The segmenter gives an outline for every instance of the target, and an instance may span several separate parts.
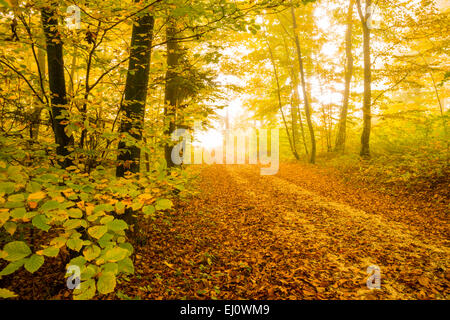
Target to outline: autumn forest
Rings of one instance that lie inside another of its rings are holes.
[[[446,0],[75,0],[0,0],[0,300],[316,300],[446,300],[450,298],[449,194],[450,40],[450,2]],[[269,315],[269,305],[223,310],[238,314]],[[181,315],[211,315],[223,312],[186,306],[177,311]]]

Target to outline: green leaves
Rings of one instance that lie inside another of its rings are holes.
[[[80,209],[76,208],[71,208],[73,209],[69,209],[68,212],[69,217],[79,219],[77,218],[82,218],[83,214],[83,213]]]
[[[20,260],[26,257],[31,254],[31,250],[30,249],[26,243],[21,241],[15,241],[9,243],[5,245],[3,250],[7,253],[5,260],[12,262]]]
[[[0,276],[10,275],[24,267],[30,273],[35,273],[41,269],[45,262],[53,263],[51,258],[58,257],[63,250],[72,250],[78,252],[78,256],[70,261],[69,265],[79,265],[81,272],[81,288],[73,291],[75,300],[93,299],[96,294],[108,294],[114,291],[121,275],[134,273],[134,265],[130,257],[134,250],[131,244],[126,242],[125,232],[129,227],[126,221],[117,218],[117,214],[124,214],[127,209],[134,210],[136,215],[154,215],[157,210],[166,210],[173,207],[172,201],[164,197],[165,189],[158,184],[166,178],[161,176],[159,182],[152,181],[150,177],[142,177],[136,180],[110,180],[106,170],[97,170],[90,175],[85,175],[75,171],[61,171],[57,168],[34,168],[32,173],[21,166],[16,166],[11,172],[14,176],[19,174],[24,176],[18,180],[7,177],[11,182],[5,180],[1,175],[6,169],[7,164],[0,161],[0,226],[6,235],[19,236],[30,228],[40,231],[52,232],[51,238],[44,237],[41,249],[34,253],[25,241],[14,241],[7,243],[0,251],[0,259],[9,263],[0,271]],[[0,292],[0,297],[12,297],[16,294],[6,290]],[[173,188],[174,184],[169,182],[167,188]],[[60,184],[64,176],[64,185]]]
[[[3,193],[9,194],[13,193],[15,190],[15,184],[11,182],[2,182],[0,185],[0,193],[5,192]]]
[[[0,276],[3,276],[11,274],[18,270],[18,269],[24,265],[25,261],[24,260],[20,260],[18,261],[12,262],[7,265],[0,273]]]
[[[46,212],[60,208],[59,207],[59,202],[55,200],[51,200],[46,202],[41,206],[40,210],[44,212]]]
[[[76,238],[72,238],[68,240],[67,243],[66,242],[68,248],[75,251],[80,251],[82,247],[83,243],[83,240]]]
[[[23,194],[16,194],[9,196],[8,199],[9,202],[22,202],[26,199],[25,198]]]
[[[46,216],[41,214],[42,215],[38,215],[33,218],[32,221],[33,226],[34,226],[39,229],[47,232],[51,227],[47,224],[49,220]]]
[[[23,218],[26,213],[26,209],[22,207],[18,208],[16,208],[11,211],[11,217],[15,219],[19,219]]]
[[[94,238],[96,239],[100,239],[108,230],[108,227],[104,226],[95,226],[88,229],[88,234]]]
[[[74,300],[87,300],[91,299],[95,296],[96,290],[96,286],[95,281],[94,279],[90,279],[86,281],[85,281],[80,284],[81,288],[79,289],[74,290]]]
[[[118,271],[121,272],[129,274],[133,274],[134,272],[134,266],[132,260],[129,258],[125,258],[117,263],[118,265]]]
[[[101,251],[101,250],[99,247],[95,245],[92,245],[87,247],[83,250],[83,254],[87,261],[90,261],[96,258],[100,255]]]
[[[63,226],[66,230],[70,230],[75,229],[82,226],[87,226],[86,221],[79,219],[69,219],[71,220],[67,220],[63,225]]]
[[[145,206],[143,209],[143,213],[148,216],[153,215],[156,211],[155,207],[152,205],[148,206]]]
[[[116,219],[112,221],[107,223],[106,225],[109,230],[117,232],[117,231],[121,231],[127,229],[128,227],[127,223],[125,221],[118,219]]]
[[[45,248],[42,252],[43,255],[50,257],[56,257],[59,253],[59,248],[53,247],[47,247],[49,248]]]
[[[33,273],[39,269],[43,264],[45,259],[43,258],[45,257],[38,255],[34,254],[29,258],[27,259],[24,266],[26,270],[30,272],[31,273]]]
[[[110,249],[105,253],[104,259],[109,262],[116,262],[121,260],[125,258],[130,254],[129,250],[123,248],[117,247]]]
[[[171,200],[167,199],[159,199],[161,200],[157,200],[155,207],[156,210],[166,210],[172,208],[173,204]]]
[[[99,278],[97,283],[97,287],[98,291],[102,294],[107,294],[113,292],[116,285],[116,276],[111,272],[104,272]]]

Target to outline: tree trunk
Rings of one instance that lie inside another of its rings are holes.
[[[350,2],[347,17],[347,27],[345,44],[346,50],[346,59],[347,61],[345,73],[345,88],[343,100],[343,104],[341,109],[336,140],[335,147],[336,152],[345,152],[346,134],[347,120],[349,101],[351,85],[351,82],[353,71],[352,39],[353,17],[353,7],[356,0],[350,0]]]
[[[41,119],[41,115],[43,107],[39,99],[35,99],[35,103],[37,104],[33,109],[31,113],[31,118],[29,132],[30,139],[36,141],[38,140]],[[42,38],[43,41],[39,40],[39,45],[37,53],[37,64],[38,72],[41,76],[40,77],[40,81],[42,81],[42,85],[43,87],[43,82],[47,75],[46,68],[46,57],[45,46],[45,42]],[[45,94],[45,92],[42,93]]]
[[[67,157],[71,154],[67,147],[74,145],[73,136],[69,137],[65,132],[67,115],[66,110],[67,103],[63,54],[63,44],[60,35],[57,30],[58,26],[58,20],[56,14],[56,9],[53,5],[53,7],[42,8],[41,15],[46,41],[49,84],[51,95],[51,108],[52,124],[55,137],[55,142],[57,145],[57,155],[64,157],[64,159],[57,162],[65,169],[72,164],[72,160]]]
[[[286,58],[289,63],[289,68],[291,79],[291,85],[294,95],[291,101],[291,114],[295,114],[298,120],[300,127],[300,131],[302,135],[302,139],[306,155],[309,155],[308,147],[307,147],[304,127],[301,112],[299,107],[300,101],[298,89],[298,78],[295,73],[294,66],[290,62],[290,56],[288,46],[285,38],[283,35],[283,40],[286,56]],[[294,138],[294,148],[298,154],[298,149]],[[293,137],[294,135],[294,129],[295,129],[293,124]],[[296,136],[299,136],[299,133],[297,132]]]
[[[166,30],[167,52],[167,70],[166,75],[164,108],[165,128],[165,136],[169,141],[164,145],[165,153],[165,158],[168,168],[171,168],[175,166],[172,159],[172,144],[170,139],[172,134],[176,129],[176,120],[178,100],[178,78],[177,74],[179,71],[177,70],[179,63],[179,50],[176,38],[177,31],[174,25],[172,18],[169,18]]]
[[[277,91],[277,95],[279,107],[285,127],[291,150],[296,159],[299,160],[300,158],[297,151],[294,146],[293,141],[292,141],[287,123],[282,107],[281,95],[281,91],[279,79],[278,72],[273,54],[270,44],[267,38],[267,36],[265,40],[266,40],[270,56],[270,59],[273,67],[275,79],[276,79]]]
[[[122,108],[124,112],[123,117],[121,121],[120,132],[129,134],[139,143],[142,139],[146,100],[148,87],[151,56],[152,42],[154,23],[154,18],[150,13],[146,13],[138,18],[133,26],[129,65],[125,88],[125,95]],[[118,147],[121,152],[118,157],[120,163],[117,167],[116,172],[116,177],[123,177],[126,172],[135,173],[140,173],[140,165],[141,151],[138,145],[134,145],[128,146],[122,139]]]
[[[357,0],[357,5],[362,24],[363,32],[363,40],[364,62],[364,87],[363,110],[363,132],[361,138],[361,150],[360,155],[364,158],[370,158],[370,144],[371,122],[371,44],[370,40],[371,32],[368,22],[370,18],[371,13],[368,9],[371,5],[371,0],[366,0],[366,11],[365,15],[363,14],[360,0]]]
[[[310,163],[314,164],[316,160],[316,143],[315,138],[314,129],[311,117],[311,109],[309,99],[307,92],[307,87],[305,77],[305,73],[303,63],[301,48],[297,32],[297,24],[293,5],[291,5],[291,13],[293,21],[294,37],[297,52],[299,67],[301,77],[301,81],[304,99],[305,113],[307,121],[310,134],[311,142],[311,152]]]

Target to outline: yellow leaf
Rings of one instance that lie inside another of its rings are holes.
[[[44,192],[42,191],[37,192],[33,193],[28,196],[28,201],[32,201],[34,200],[38,201],[45,198],[47,194]]]

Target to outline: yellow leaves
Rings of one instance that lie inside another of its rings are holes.
[[[67,190],[63,190],[62,193],[68,198],[75,194],[75,192],[71,189],[65,189]]]
[[[94,238],[96,239],[100,239],[108,230],[109,229],[105,226],[95,226],[88,229],[88,234]]]
[[[40,250],[35,253],[38,255],[42,255],[50,257],[56,257],[59,253],[59,248],[51,246],[44,249]]]
[[[7,222],[4,226],[5,230],[11,235],[13,235],[15,232],[17,228],[17,227],[16,223],[12,222]]]
[[[10,216],[9,211],[9,209],[0,209],[0,227],[4,225],[2,224],[5,224],[8,220]]]
[[[28,197],[27,199],[28,203],[28,207],[31,209],[36,209],[38,206],[38,202],[43,199],[46,198],[47,194],[45,192],[41,191],[33,193],[31,193]]]
[[[76,203],[76,204],[79,209],[84,210],[85,208],[85,203],[83,200]]]
[[[62,203],[66,200],[65,199],[63,196],[59,195],[53,198],[53,199],[60,203]]]
[[[35,202],[36,202],[45,198],[48,195],[45,192],[41,191],[33,193],[28,196],[28,201]]]
[[[90,245],[92,246],[89,246],[83,250],[83,256],[85,257],[87,261],[91,261],[99,256],[101,252],[101,250],[98,246],[94,245]]]
[[[52,239],[50,243],[50,245],[57,248],[61,248],[62,247],[66,244],[67,240],[65,237],[57,237],[53,239]]]
[[[120,247],[117,247],[110,249],[105,253],[104,257],[106,261],[111,262],[117,262],[122,260],[127,257],[130,253],[128,250]]]
[[[162,262],[171,269],[174,269],[174,265],[169,263],[166,261]]]
[[[90,214],[91,216],[94,210],[95,206],[91,204],[86,204],[85,209],[86,213],[89,217]]]
[[[18,295],[13,292],[7,289],[1,288],[0,289],[0,298],[9,298],[18,297],[16,296]]]
[[[156,199],[154,198],[152,194],[145,193],[138,196],[138,201],[145,205],[148,205],[154,203]]]
[[[115,209],[116,213],[120,215],[125,213],[125,204],[122,202],[117,202],[115,205]]]

